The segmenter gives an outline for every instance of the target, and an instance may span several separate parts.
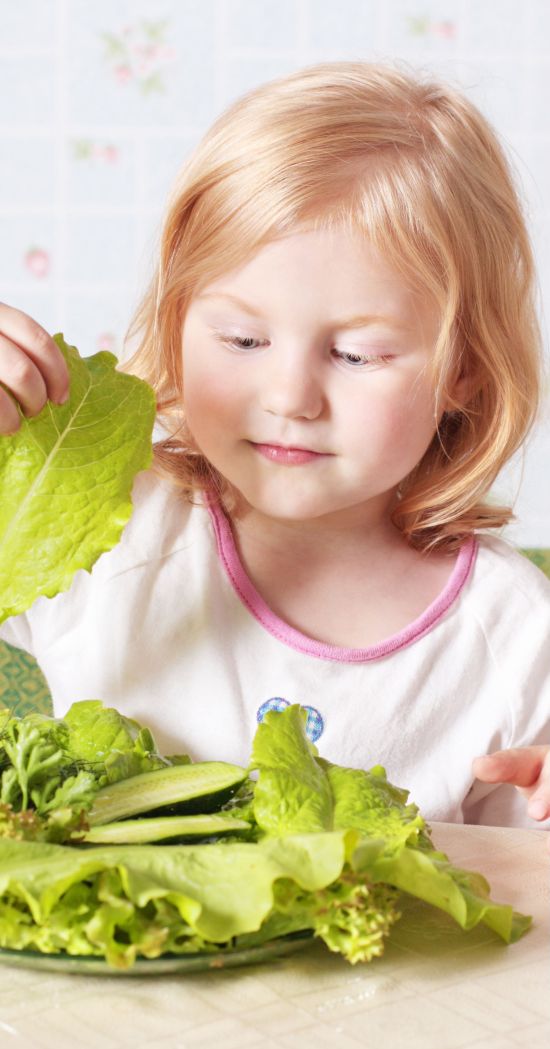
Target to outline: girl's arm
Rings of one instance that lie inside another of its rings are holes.
[[[517,787],[522,795],[526,798],[528,815],[535,820],[543,820],[550,817],[550,745],[534,746],[497,751],[492,754],[475,758],[473,764],[473,773],[476,778],[486,783],[510,783]]]
[[[25,415],[32,417],[39,413],[48,400],[62,404],[69,393],[69,379],[68,370],[60,350],[47,331],[24,312],[0,303],[0,434],[14,433],[19,429],[20,419],[14,401],[18,402]]]

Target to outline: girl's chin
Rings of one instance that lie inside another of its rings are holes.
[[[263,516],[284,521],[304,521],[317,519],[321,517],[329,517],[351,508],[346,502],[342,504],[327,498],[325,494],[320,497],[301,493],[292,494],[287,491],[283,493],[271,494],[254,492],[249,489],[236,491],[236,502],[235,511],[238,515],[255,512]]]

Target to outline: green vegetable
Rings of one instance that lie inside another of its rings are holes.
[[[69,734],[67,727],[63,722],[36,715],[30,715],[22,719],[9,716],[9,712],[1,711],[0,736],[0,837],[31,838],[46,841],[63,841],[82,831],[82,812],[89,807],[97,790],[96,780],[91,772],[78,768],[67,755],[66,746]]]
[[[102,956],[113,966],[127,968],[140,956],[153,958],[165,953],[212,952],[256,945],[278,936],[308,930],[353,963],[378,957],[400,914],[400,900],[410,896],[450,914],[465,931],[483,922],[507,942],[513,942],[527,930],[531,919],[489,899],[489,886],[481,875],[454,867],[444,854],[433,849],[429,831],[415,805],[407,804],[407,792],[388,783],[380,766],[367,772],[339,767],[321,758],[305,734],[305,712],[293,705],[280,713],[269,713],[255,735],[250,769],[258,771],[257,783],[247,778],[245,770],[219,763],[201,763],[161,769],[106,787],[104,797],[149,781],[175,781],[183,773],[189,784],[203,776],[202,790],[219,790],[204,773],[233,768],[235,795],[221,812],[205,819],[221,821],[231,833],[225,841],[188,845],[92,845],[94,833],[124,833],[124,823],[94,828],[84,849],[25,840],[24,827],[17,840],[0,840],[0,946]],[[149,823],[152,835],[161,825],[177,826],[174,820],[128,820],[127,827]]]
[[[100,786],[169,765],[171,760],[161,756],[157,751],[155,741],[149,729],[141,726],[134,720],[124,716],[113,708],[105,707],[99,700],[75,702],[62,720],[69,730],[66,746],[67,755],[77,763],[92,769]],[[189,757],[180,754],[177,764],[189,763]]]
[[[227,800],[238,786],[247,778],[246,769],[223,762],[202,762],[195,764],[175,765],[120,781],[104,788],[97,793],[88,818],[91,825],[109,823],[115,820],[146,812],[155,812],[167,806],[174,807],[189,811],[189,802],[199,799],[203,812],[210,807]]]
[[[87,843],[102,844],[137,844],[197,837],[210,837],[250,830],[250,823],[244,820],[232,817],[222,813],[181,816],[174,816],[140,819],[127,819],[95,826],[83,833],[82,840]]]
[[[149,467],[152,457],[151,437],[155,414],[155,398],[150,386],[134,376],[115,371],[116,356],[103,351],[83,360],[59,333],[54,337],[68,364],[70,375],[70,399],[60,407],[49,402],[35,418],[28,418],[21,413],[21,430],[0,440],[0,621],[27,610],[40,594],[50,597],[68,588],[77,569],[89,570],[100,555],[115,546],[132,512],[131,491],[136,473]]]
[[[354,833],[335,832],[270,839],[254,844],[236,842],[194,846],[100,846],[84,850],[25,842],[0,842],[0,946],[33,947],[43,951],[65,950],[70,953],[104,955],[113,966],[126,967],[139,955],[155,957],[168,951],[176,953],[230,949],[244,936],[247,945],[263,942],[273,936],[318,926],[329,939],[332,931],[341,945],[345,934],[339,923],[338,894],[346,910],[362,914],[370,900],[378,918],[372,941],[362,925],[370,956],[381,953],[381,928],[386,928],[398,916],[385,905],[388,897],[393,904],[396,894],[384,886],[371,892],[360,875],[349,875],[356,883],[337,885],[348,853],[353,854]],[[327,898],[332,897],[332,915],[327,906]]]
[[[104,707],[99,701],[84,701],[73,705],[64,719],[56,719],[33,713],[19,719],[8,710],[0,710],[0,837],[60,842],[81,836],[86,825],[84,817],[100,787],[123,777],[167,766],[167,760],[158,755],[151,733],[113,709]]]
[[[253,743],[251,767],[259,770],[254,806],[257,823],[266,833],[279,836],[301,832],[309,826],[313,831],[354,829],[361,835],[351,865],[354,871],[368,871],[370,884],[384,883],[406,892],[448,913],[466,930],[482,921],[508,942],[516,940],[530,926],[531,918],[515,913],[511,907],[494,903],[489,898],[489,885],[481,875],[453,867],[444,854],[433,849],[428,829],[416,806],[405,804],[408,793],[388,783],[383,769],[379,766],[367,771],[336,766],[318,757],[317,748],[308,740],[305,732],[306,712],[295,704],[280,712],[269,712],[258,729]]]
[[[368,772],[358,769],[346,769],[319,758],[317,748],[309,741],[305,732],[305,712],[296,704],[284,710],[284,717],[278,718],[278,712],[269,712],[258,728],[253,742],[250,768],[260,772],[254,795],[254,810],[257,823],[264,832],[271,834],[295,833],[353,828],[375,837],[380,834],[395,841],[419,842],[425,824],[416,805],[405,805],[409,793],[388,783],[383,767],[377,766]]]

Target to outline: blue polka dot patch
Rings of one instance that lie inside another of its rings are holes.
[[[320,737],[324,730],[324,721],[322,716],[318,710],[312,706],[304,705],[303,709],[307,711],[306,732],[307,736],[312,742],[316,742]],[[281,697],[272,697],[261,704],[257,711],[257,721],[261,723],[268,711],[281,711],[290,705],[289,701]]]
[[[257,720],[260,724],[268,712],[272,710],[278,711],[280,712],[290,705],[288,701],[280,697],[272,697],[261,704],[257,711]]]
[[[305,706],[304,708],[307,712],[306,733],[308,737],[312,742],[316,742],[322,734],[324,729],[324,721],[321,714],[316,708],[309,706]]]

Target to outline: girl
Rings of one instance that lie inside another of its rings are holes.
[[[29,612],[3,625],[1,637],[34,653],[48,680],[58,716],[75,700],[98,697],[151,726],[162,750],[246,763],[254,727],[267,710],[298,702],[308,709],[308,733],[326,758],[363,768],[382,763],[392,781],[407,788],[427,819],[525,825],[550,816],[550,582],[495,531],[512,519],[511,509],[486,497],[501,468],[525,440],[538,411],[542,366],[535,307],[533,258],[512,174],[495,134],[474,106],[451,87],[387,67],[338,61],[307,68],[244,95],[219,118],[182,169],[165,220],[158,271],[129,332],[140,341],[127,367],[154,385],[163,435],[156,445],[154,467],[135,481],[133,516],[119,545],[55,599],[40,598]],[[55,343],[24,314],[1,308],[0,381],[0,425],[5,434],[20,424],[13,397],[28,416],[67,395],[67,373]]]

